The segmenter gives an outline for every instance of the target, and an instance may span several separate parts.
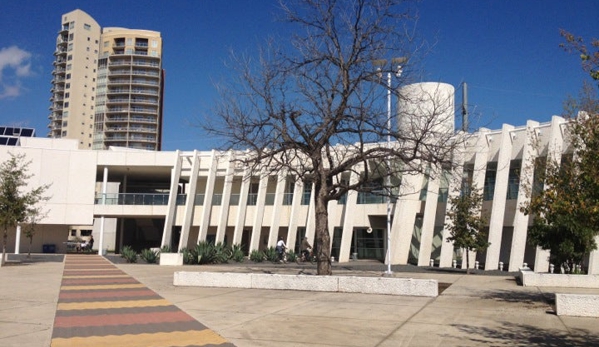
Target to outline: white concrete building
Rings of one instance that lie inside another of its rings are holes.
[[[40,224],[33,242],[33,252],[42,252],[43,245],[54,244],[59,252],[65,252],[64,242],[72,231],[69,226],[76,225],[93,229],[96,249],[118,250],[125,244],[138,249],[168,245],[173,248],[192,247],[200,240],[211,240],[244,245],[246,251],[274,246],[278,236],[283,236],[288,245],[296,245],[305,234],[312,241],[314,237],[314,220],[311,188],[285,175],[261,177],[233,164],[229,153],[210,152],[162,152],[112,148],[108,150],[91,151],[77,149],[77,140],[22,138],[18,147],[0,146],[0,161],[6,160],[9,152],[24,153],[31,162],[32,186],[51,183],[47,207],[48,215]],[[531,175],[524,165],[534,157],[558,157],[569,150],[564,140],[565,120],[555,115],[550,122],[541,124],[530,120],[523,126],[505,125],[499,130],[482,129],[470,137],[462,154],[464,171],[480,187],[484,187],[484,207],[489,213],[489,240],[492,244],[485,253],[473,255],[483,269],[497,269],[501,261],[505,270],[515,271],[525,263],[536,271],[548,272],[548,252],[526,245],[527,229],[532,220],[517,209],[527,197],[522,186]],[[465,267],[465,261],[446,239],[448,234],[444,227],[448,196],[454,189],[442,176],[432,180],[420,176],[408,178],[418,190],[399,198],[393,205],[391,239],[392,263],[428,266],[432,258],[436,266],[451,267],[454,260]],[[385,259],[386,201],[384,197],[351,192],[343,200],[330,202],[329,228],[332,234],[332,255],[341,262],[347,262],[356,254],[358,258]],[[28,240],[21,236],[16,240],[15,231],[10,231],[8,252],[27,250]],[[590,273],[599,273],[599,258],[595,251],[586,262]]]

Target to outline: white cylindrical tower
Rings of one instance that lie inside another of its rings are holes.
[[[398,130],[410,137],[419,138],[424,138],[428,141],[437,141],[445,138],[454,133],[455,119],[455,111],[454,98],[455,90],[453,86],[449,84],[436,82],[425,82],[407,85],[399,89],[398,114]]]

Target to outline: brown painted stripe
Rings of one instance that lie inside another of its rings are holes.
[[[111,284],[104,285],[70,286],[61,286],[61,290],[102,290],[115,289],[138,288],[142,288],[146,287],[143,284],[139,283],[135,283],[133,284],[117,284],[109,285]]]
[[[101,302],[103,301],[82,302],[74,303],[58,303],[57,310],[74,310],[97,309],[123,308],[134,307],[161,306],[168,306],[173,305],[166,300],[161,298],[162,299],[144,300],[120,301]]]
[[[55,331],[54,337],[66,338],[79,337],[102,336],[135,334],[156,333],[167,333],[180,331],[201,330],[207,329],[195,320],[189,320],[191,321],[177,322],[156,323],[125,325],[110,325],[100,326],[56,328]]]
[[[121,325],[128,325],[143,324],[180,322],[191,321],[195,321],[192,317],[182,311],[179,310],[175,311],[165,312],[121,314],[115,315],[108,314],[98,315],[78,316],[56,317],[54,325],[56,327],[83,327],[98,326]]]
[[[59,295],[59,302],[67,302],[64,300],[68,300],[95,299],[103,298],[110,299],[116,298],[137,297],[142,297],[153,296],[160,297],[156,293],[151,290],[144,288],[145,289],[125,290],[101,291],[96,291],[92,292],[88,291],[76,292],[77,291],[65,292],[61,292]]]
[[[79,316],[88,316],[95,315],[112,314],[116,315],[121,314],[144,313],[171,312],[179,311],[178,307],[172,305],[170,306],[157,306],[135,307],[106,308],[98,309],[72,310],[68,310],[56,311],[56,317]]]
[[[168,346],[173,347],[206,346],[233,346],[217,334],[210,330],[206,329],[198,331],[197,330],[163,333],[153,333],[135,334],[99,336],[85,337],[75,337],[67,339],[61,338],[56,338],[52,340],[52,347],[74,346],[81,347],[112,346],[143,347],[151,346],[156,347]]]

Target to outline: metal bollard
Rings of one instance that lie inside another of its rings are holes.
[[[555,268],[554,264],[550,264],[549,267],[549,269],[550,273],[554,273],[554,268]]]
[[[528,264],[527,263],[523,263],[523,268],[528,268]]]
[[[478,270],[479,268],[479,261],[475,261],[475,269]]]
[[[503,271],[504,262],[503,264],[503,262],[499,262],[499,271]]]
[[[457,260],[454,259],[452,262],[452,267],[455,268],[457,267]]]
[[[430,259],[430,267],[434,267],[434,259]]]

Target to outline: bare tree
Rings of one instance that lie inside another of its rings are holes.
[[[220,89],[221,101],[215,110],[215,118],[203,127],[210,133],[227,139],[226,149],[245,150],[238,160],[252,167],[254,172],[270,175],[282,170],[314,187],[316,249],[319,275],[331,275],[330,234],[328,227],[328,202],[339,199],[349,191],[390,191],[388,185],[380,186],[384,178],[392,176],[397,187],[401,175],[425,173],[432,166],[452,167],[452,154],[458,142],[454,140],[453,117],[453,97],[434,90],[415,93],[414,87],[408,90],[399,88],[406,80],[406,73],[399,79],[385,81],[385,77],[398,72],[398,65],[387,64],[374,66],[374,62],[386,57],[401,57],[400,62],[410,61],[415,46],[407,28],[411,22],[408,2],[395,0],[358,1],[304,0],[281,5],[287,23],[298,28],[286,49],[275,46],[271,41],[256,63],[250,59],[235,59],[239,78]],[[386,107],[387,93],[393,93],[403,106],[401,122]],[[410,66],[404,63],[403,70],[409,72]],[[427,173],[433,177],[434,170]]]

